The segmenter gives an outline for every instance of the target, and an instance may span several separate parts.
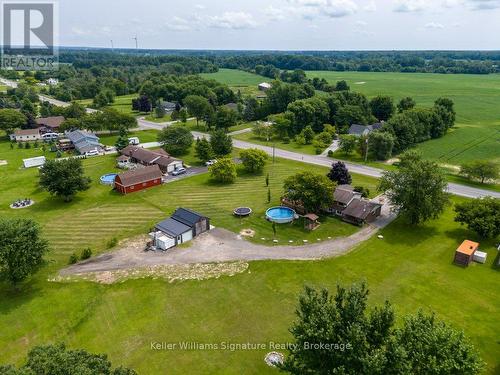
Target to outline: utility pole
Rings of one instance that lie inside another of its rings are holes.
[[[367,163],[369,144],[369,140],[370,139],[366,138],[366,143],[365,158],[365,163]]]

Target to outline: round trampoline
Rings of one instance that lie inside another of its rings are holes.
[[[244,217],[248,216],[252,213],[252,209],[248,207],[241,207],[237,208],[233,211],[234,215],[240,217]]]
[[[271,208],[266,211],[266,219],[272,222],[274,222],[278,224],[282,224],[289,223],[293,221],[295,217],[295,212],[294,210],[287,207],[281,206],[277,207],[275,207]]]
[[[118,175],[115,173],[110,173],[112,174],[107,174],[100,177],[100,180],[101,184],[106,185],[113,185],[116,177]]]

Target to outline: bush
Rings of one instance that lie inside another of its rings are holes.
[[[115,237],[114,237],[108,241],[106,245],[106,248],[109,249],[114,248],[118,243],[118,239]]]
[[[363,198],[365,198],[369,197],[370,193],[370,191],[369,189],[362,186],[355,186],[354,189],[355,192],[357,192],[361,193]]]
[[[38,148],[39,144],[38,145],[38,141],[35,141],[33,145],[34,148]]]
[[[62,154],[60,150],[58,150],[56,154],[56,158],[61,158],[62,156]]]
[[[331,150],[329,150],[328,153],[328,157],[333,157],[334,156],[334,152]]]
[[[223,183],[233,183],[236,179],[237,175],[235,163],[229,158],[220,158],[218,162],[209,167],[209,171],[211,176],[215,181]]]
[[[18,142],[17,145],[19,149],[25,148],[24,147],[22,142]]]
[[[248,149],[240,151],[240,157],[245,170],[251,173],[254,173],[262,171],[269,156],[264,151],[257,149]]]
[[[290,137],[286,136],[282,138],[283,143],[285,144],[289,144],[290,142]]]
[[[78,256],[74,253],[72,253],[69,258],[68,263],[69,264],[74,264],[78,262]]]
[[[84,249],[81,254],[80,259],[83,260],[89,259],[92,255],[92,250],[88,247]]]
[[[30,149],[31,148],[31,144],[28,142],[26,142],[25,145],[25,149]]]

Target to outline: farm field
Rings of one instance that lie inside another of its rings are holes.
[[[457,126],[448,134],[442,138],[426,142],[417,146],[424,156],[443,164],[456,165],[473,160],[486,159],[500,161],[500,107],[497,102],[500,95],[500,75],[496,74],[486,75],[451,75],[433,74],[342,72],[310,71],[306,74],[311,78],[317,77],[324,78],[330,82],[346,79],[352,90],[361,92],[370,97],[381,94],[392,96],[396,101],[409,95],[415,99],[418,105],[429,106],[440,96],[445,96],[454,100],[457,113]]]
[[[300,145],[292,140],[288,143],[285,143],[281,140],[275,140],[273,139],[268,142],[256,136],[251,132],[239,134],[231,136],[236,139],[253,143],[268,146],[272,148],[273,144],[278,148],[290,151],[297,152],[305,154],[315,155],[316,154],[314,146],[312,144],[306,145]]]
[[[239,70],[231,69],[219,69],[219,71],[215,73],[203,73],[199,75],[204,78],[209,79],[213,79],[221,83],[226,84],[236,92],[239,90],[244,95],[255,95],[260,93],[257,86],[261,83],[264,82],[272,81],[272,79],[255,74]]]

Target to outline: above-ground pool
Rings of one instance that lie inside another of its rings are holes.
[[[277,224],[289,223],[293,221],[295,217],[295,212],[294,210],[287,207],[279,206],[281,207],[275,207],[271,208],[266,211],[266,219],[272,222],[279,223]]]
[[[101,184],[108,185],[113,185],[116,177],[118,175],[115,173],[110,173],[112,174],[108,174],[101,176],[100,180],[101,182]]]

